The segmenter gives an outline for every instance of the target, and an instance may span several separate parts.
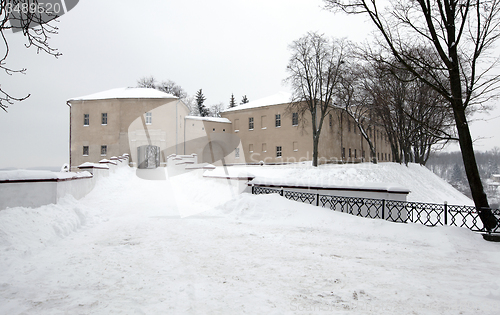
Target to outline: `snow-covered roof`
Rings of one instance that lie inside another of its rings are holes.
[[[279,92],[279,93],[263,98],[250,102],[246,104],[239,105],[235,107],[227,109],[223,112],[228,112],[242,110],[255,108],[273,105],[285,104],[290,102],[291,98],[291,94],[286,92]]]
[[[109,90],[96,93],[90,95],[72,98],[68,100],[69,102],[74,101],[94,100],[113,99],[139,99],[143,98],[148,99],[176,99],[177,97],[171,94],[166,93],[150,88],[146,88],[127,87],[123,88],[117,88]]]
[[[191,116],[187,116],[184,118],[188,119],[204,121],[216,122],[223,123],[231,123],[231,121],[230,120],[226,118],[213,117],[209,117]]]

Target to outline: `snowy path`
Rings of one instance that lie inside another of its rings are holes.
[[[147,181],[136,178],[130,170],[124,170],[108,180],[77,204],[86,211],[87,224],[75,232],[38,247],[32,244],[32,253],[18,254],[15,250],[4,251],[0,260],[0,314],[323,314],[498,314],[500,307],[500,245],[483,242],[480,237],[466,230],[446,227],[433,229],[415,225],[406,225],[359,218],[281,199],[277,196],[240,196],[211,211],[180,219],[179,207],[198,207],[207,194],[214,195],[225,187],[189,176],[176,180],[174,189],[168,181]],[[186,190],[178,190],[184,182]]]

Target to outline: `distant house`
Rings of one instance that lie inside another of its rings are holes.
[[[182,154],[182,144],[184,140],[184,117],[189,114],[189,110],[185,104],[175,96],[152,89],[142,88],[118,88],[86,96],[71,98],[66,102],[70,107],[70,164],[73,169],[84,162],[96,162],[126,153],[130,154],[133,165],[137,166],[139,147],[148,148],[156,148],[161,153],[159,163],[166,163],[166,155],[174,153]]]
[[[495,183],[499,183],[500,185],[500,174],[493,174],[491,177],[491,181]]]

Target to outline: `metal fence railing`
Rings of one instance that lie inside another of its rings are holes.
[[[288,199],[301,202],[332,209],[333,210],[347,213],[358,216],[369,218],[376,218],[390,221],[406,223],[419,223],[428,226],[438,226],[447,225],[467,228],[473,231],[486,233],[488,231],[484,227],[474,206],[464,206],[440,204],[400,201],[377,199],[324,195],[315,193],[292,191],[256,185],[252,186],[252,194],[269,194],[276,193]],[[500,218],[500,210],[495,208],[492,213],[498,218]],[[490,233],[500,233],[500,226],[498,226]]]

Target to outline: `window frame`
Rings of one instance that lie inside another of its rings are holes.
[[[281,114],[275,114],[275,127],[277,128],[281,127]]]
[[[107,145],[101,145],[101,156],[107,156]]]
[[[296,113],[292,113],[292,126],[298,126],[299,117],[298,116],[298,112],[294,112]]]
[[[254,117],[249,117],[249,122],[248,120],[249,125],[247,126],[249,126],[249,130],[254,130]]]
[[[90,115],[88,114],[84,114],[84,119],[83,126],[89,126],[90,120]]]
[[[151,125],[152,123],[152,112],[146,112],[145,115],[145,124],[147,125]]]
[[[89,156],[89,146],[83,146],[83,149],[82,156]]]
[[[282,150],[282,146],[276,146],[276,158],[282,158],[283,153]]]
[[[103,125],[103,126],[108,124],[108,120],[107,113],[101,113],[101,125]]]

